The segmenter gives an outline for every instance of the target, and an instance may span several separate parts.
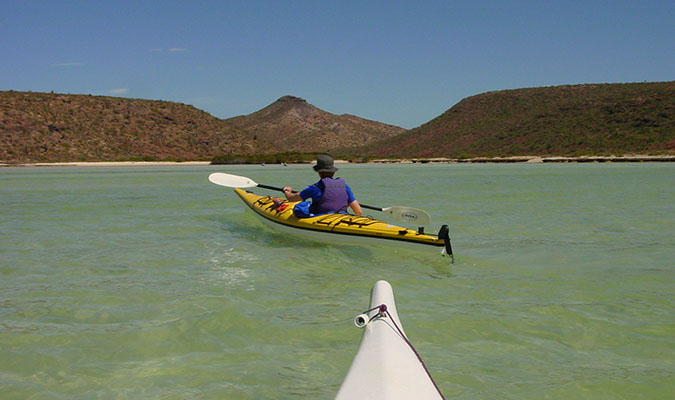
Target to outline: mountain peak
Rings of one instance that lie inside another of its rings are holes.
[[[300,104],[307,104],[306,100],[302,98],[290,95],[287,95],[280,98],[275,102],[279,103],[283,103]]]
[[[295,96],[287,95],[280,98],[273,103],[253,114],[260,113],[264,114],[277,113],[282,112],[280,113],[296,112],[311,113],[318,112],[318,109],[310,104],[305,99]]]
[[[403,132],[404,129],[349,115],[338,116],[322,110],[310,104],[306,100],[295,96],[287,95],[280,98],[268,106],[251,114],[230,118],[227,122],[257,137],[259,141],[271,144],[278,148],[283,148],[287,151],[310,152],[314,151],[329,152],[329,150],[366,144],[378,139],[387,138]]]

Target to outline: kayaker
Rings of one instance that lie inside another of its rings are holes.
[[[316,183],[309,186],[300,192],[293,192],[292,187],[286,185],[283,189],[283,192],[288,201],[307,201],[312,200],[308,211],[315,215],[334,212],[346,212],[349,206],[356,215],[362,215],[362,209],[349,187],[342,178],[334,178],[334,173],[338,170],[334,166],[334,161],[329,155],[322,155],[317,158],[316,164],[312,167],[320,175],[320,180]]]

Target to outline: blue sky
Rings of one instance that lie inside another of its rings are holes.
[[[666,81],[675,80],[675,1],[464,1],[300,1],[126,1],[78,1],[0,0],[0,90],[9,90],[104,95],[174,101],[192,105],[222,119],[257,111],[285,95],[299,96],[323,110],[336,114],[347,113],[407,128],[413,128],[433,119],[465,97],[488,91],[564,84]]]

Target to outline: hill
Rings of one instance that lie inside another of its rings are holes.
[[[675,82],[601,84],[532,88],[484,93],[464,99],[435,119],[410,131],[350,115],[336,115],[320,110],[299,97],[285,96],[257,112],[223,120],[188,105],[172,102],[85,95],[0,91],[0,163],[141,160],[210,160],[216,157],[229,162],[243,159],[234,155],[255,156],[282,153],[314,153],[325,152],[344,157],[414,158],[425,157],[465,158],[476,157],[618,155],[631,154],[675,154]],[[294,154],[295,158],[302,159],[310,155]]]
[[[216,157],[227,159],[245,160],[238,155],[250,156],[294,152],[317,153],[368,142],[402,133],[404,129],[349,115],[334,115],[319,109],[296,97],[286,96],[257,112],[225,120],[219,119],[191,106],[172,102],[85,95],[2,91],[0,95],[0,163],[141,160],[210,160]],[[298,154],[291,157],[302,159],[306,156]]]
[[[252,154],[260,150],[246,132],[191,106],[172,102],[83,95],[71,95],[6,91],[0,93],[0,161],[13,163],[28,162],[101,161],[132,160],[205,160],[217,153]]]
[[[365,153],[371,156],[392,158],[427,157],[465,158],[472,157],[499,157],[529,155],[579,156],[584,155],[637,154],[675,154],[675,82],[657,82],[659,83],[595,84],[534,88],[490,92],[466,98],[430,122],[395,137],[357,149],[351,149],[348,153]]]
[[[323,111],[308,103],[304,99],[292,96],[284,96],[268,106],[256,112],[247,115],[230,118],[225,121],[253,135],[257,140],[266,142],[277,148],[281,148],[285,151],[298,152],[322,152],[329,153],[336,149],[365,144],[378,140],[392,137],[405,131],[405,129],[393,126],[347,114],[336,115]]]

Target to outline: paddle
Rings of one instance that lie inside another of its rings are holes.
[[[361,207],[382,212],[395,219],[406,222],[415,223],[420,226],[431,225],[431,220],[429,214],[423,210],[409,207],[399,206],[392,206],[384,208],[371,206],[360,203]],[[283,188],[257,183],[249,178],[225,173],[211,173],[208,178],[210,182],[222,186],[236,188],[241,188],[258,187],[283,192]]]

